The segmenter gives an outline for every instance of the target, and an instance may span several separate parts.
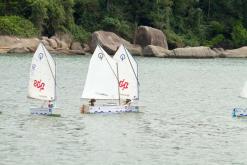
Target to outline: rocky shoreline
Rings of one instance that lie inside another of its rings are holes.
[[[40,38],[20,38],[13,36],[0,36],[0,54],[7,53],[33,53],[36,49],[39,43],[42,42],[51,53],[59,54],[78,55],[84,55],[87,53],[92,53],[98,43],[104,48],[106,52],[113,56],[120,44],[124,44],[127,49],[134,55],[148,57],[171,58],[243,58],[247,57],[247,46],[242,47],[237,49],[227,50],[222,49],[224,48],[211,48],[203,46],[195,47],[191,47],[177,48],[169,51],[167,42],[166,37],[162,31],[151,27],[143,26],[139,26],[135,35],[134,39],[133,44],[116,35],[115,33],[103,31],[97,31],[92,34],[91,39],[88,43],[83,43],[77,42],[72,40],[72,37],[67,34],[57,34],[49,38],[44,36]]]

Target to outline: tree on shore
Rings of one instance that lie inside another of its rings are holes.
[[[247,5],[246,0],[219,0],[217,1],[207,0],[120,0],[30,0],[0,0],[0,18],[5,21],[0,22],[0,34],[7,34],[23,36],[38,35],[42,35],[51,36],[59,32],[70,33],[77,40],[83,42],[87,41],[89,34],[97,30],[105,30],[114,32],[133,42],[133,38],[136,28],[140,25],[150,26],[161,29],[166,35],[171,48],[189,45],[191,46],[206,45],[212,47],[217,47],[232,48],[247,45],[246,33],[247,29]],[[21,25],[14,21],[24,22],[29,20],[31,28],[27,28],[25,33],[19,30]],[[29,29],[33,29],[35,31],[28,32]],[[19,17],[15,20],[12,16]],[[11,28],[14,23],[16,26]]]

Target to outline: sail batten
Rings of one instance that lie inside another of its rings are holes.
[[[30,76],[28,90],[28,97],[35,99],[44,100],[55,100],[55,75],[55,63],[52,57],[48,51],[46,49],[42,43],[40,43],[32,59],[32,61],[30,69]]]

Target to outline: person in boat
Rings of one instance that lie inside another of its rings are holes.
[[[53,108],[53,105],[51,101],[49,99],[48,104],[48,108]]]
[[[130,106],[131,100],[130,99],[126,99],[124,102],[124,105]]]
[[[88,106],[84,104],[80,107],[80,112],[82,113],[86,113],[88,108]],[[89,106],[94,106],[96,101],[95,99],[90,99],[89,102]]]
[[[91,99],[90,98],[89,103],[90,106],[94,106],[96,101],[95,99]]]

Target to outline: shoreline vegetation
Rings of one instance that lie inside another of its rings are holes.
[[[97,44],[100,44],[109,54],[113,55],[116,51],[120,44],[124,44],[129,51],[134,55],[153,57],[180,58],[196,58],[241,57],[247,57],[247,5],[244,0],[233,1],[229,0],[224,1],[192,0],[161,0],[157,1],[139,0],[114,1],[110,0],[25,0],[21,1],[15,0],[7,0],[0,3],[0,53],[33,53],[37,46],[41,41],[51,53],[61,54],[75,54],[82,55],[93,52]]]

